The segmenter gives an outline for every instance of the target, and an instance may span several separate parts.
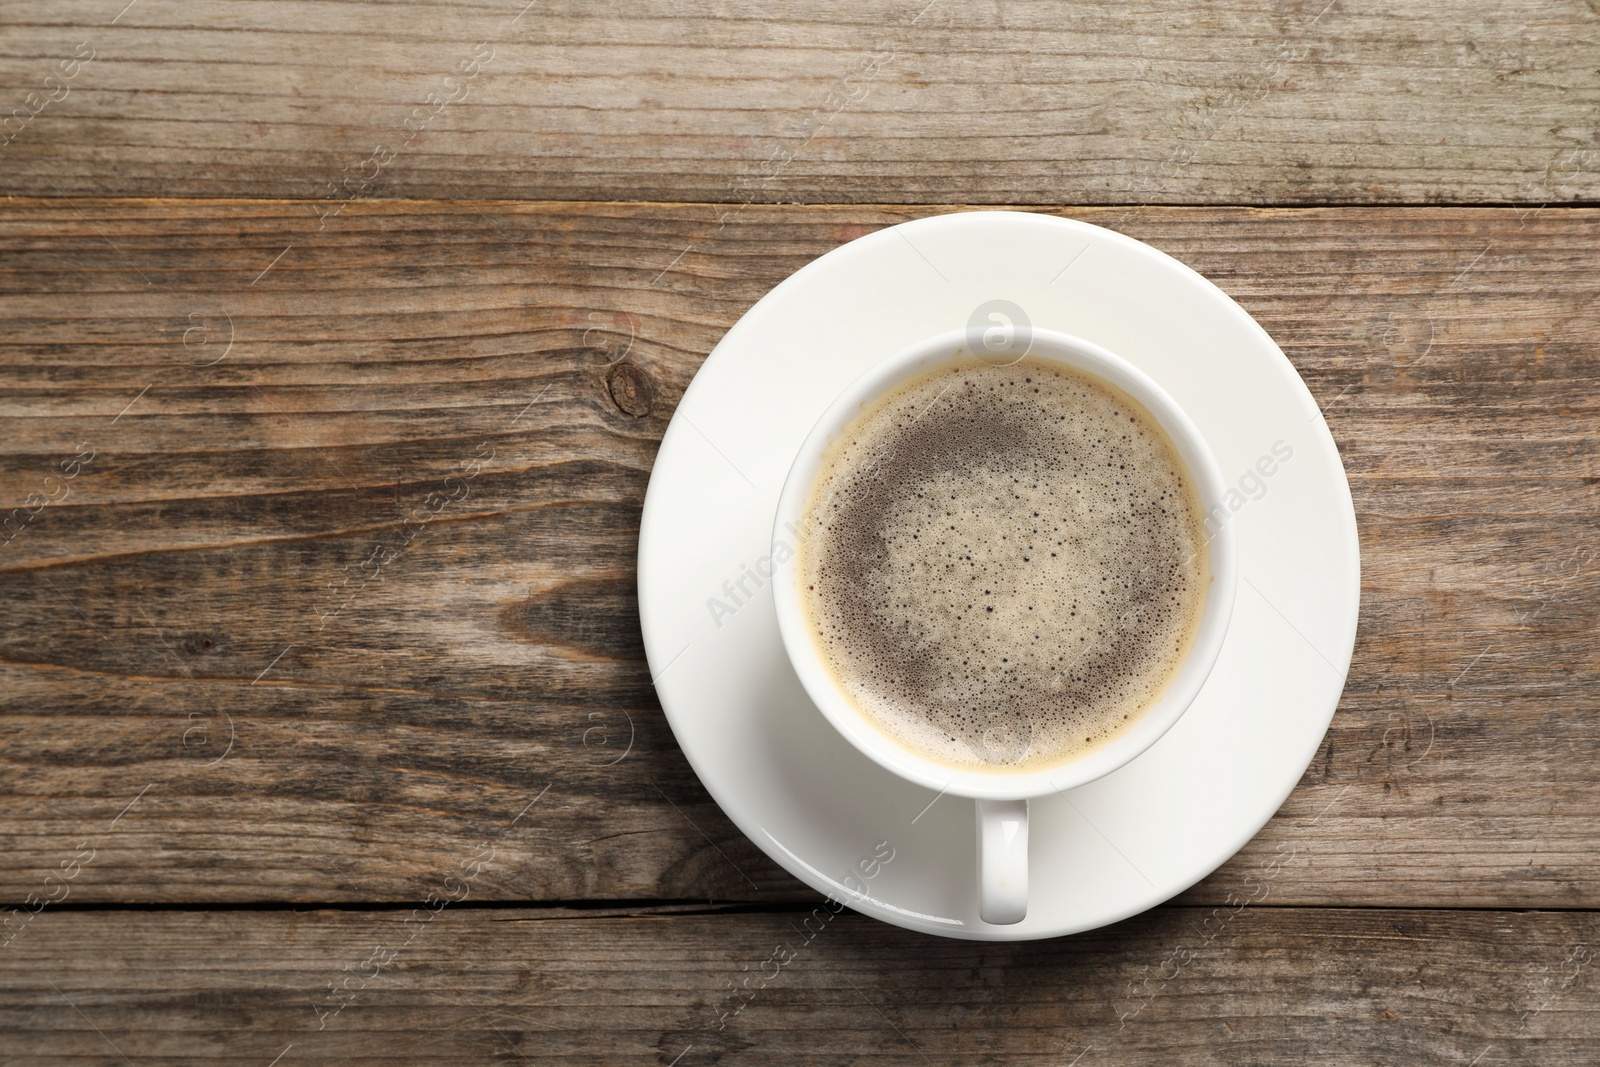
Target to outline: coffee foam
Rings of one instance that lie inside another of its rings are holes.
[[[1193,642],[1207,587],[1202,511],[1192,481],[1165,434],[1138,402],[1105,382],[1059,364],[1031,358],[1003,368],[970,358],[936,368],[897,387],[857,417],[829,450],[807,504],[797,571],[811,632],[835,679],[859,709],[886,734],[926,757],[962,769],[1035,770],[1082,754],[1122,732],[1156,701]]]

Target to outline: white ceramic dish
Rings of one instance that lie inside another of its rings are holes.
[[[1334,443],[1309,392],[1273,342],[1238,305],[1205,279],[1159,251],[1108,230],[1046,215],[974,211],[930,218],[879,231],[828,253],[779,285],[741,319],[708,358],[678,406],[653,468],[642,524],[639,564],[640,613],[652,675],[675,736],[711,795],[757,845],[804,882],[884,921],[940,935],[1001,940],[1046,937],[1093,928],[1144,910],[1205,877],[1259,830],[1296,784],[1332,719],[1353,647],[1359,597],[1359,560],[1353,507]],[[961,327],[998,298],[1021,307],[1034,325],[1077,335],[1119,354],[1159,383],[1195,422],[1237,495],[1228,497],[1238,544],[1238,590],[1227,638],[1203,690],[1176,726],[1134,761],[1098,781],[1033,803],[1030,833],[1032,891],[1026,920],[992,927],[978,920],[973,806],[898,778],[847,744],[809,700],[784,653],[770,591],[772,518],[790,464],[821,411],[873,363],[933,333]]]

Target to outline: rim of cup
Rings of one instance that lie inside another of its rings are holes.
[[[1177,722],[1199,693],[1221,649],[1234,602],[1237,580],[1236,537],[1223,502],[1227,486],[1203,435],[1173,398],[1143,371],[1097,344],[1063,332],[1034,327],[1006,341],[999,351],[976,338],[972,329],[947,331],[926,338],[877,363],[843,390],[816,422],[796,455],[780,494],[773,534],[773,593],[781,635],[788,657],[807,693],[828,721],[860,751],[896,775],[942,793],[975,798],[1021,800],[1085,785],[1124,766],[1152,746]],[[888,735],[860,711],[836,683],[812,635],[801,600],[797,570],[804,512],[827,451],[858,415],[892,388],[937,366],[974,356],[1006,366],[1028,356],[1067,364],[1121,390],[1144,408],[1164,431],[1192,479],[1205,517],[1224,516],[1215,527],[1205,524],[1210,583],[1191,648],[1156,701],[1120,733],[1088,751],[1042,768],[1021,771],[962,769],[919,754]]]

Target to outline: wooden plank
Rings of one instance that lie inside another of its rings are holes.
[[[427,203],[357,204],[320,230],[307,202],[10,201],[0,215],[0,516],[55,493],[0,551],[0,899],[21,903],[81,845],[96,852],[69,888],[71,902],[414,901],[479,842],[495,841],[501,858],[473,892],[507,900],[799,900],[810,895],[745,841],[699,787],[662,721],[639,648],[632,571],[640,505],[654,449],[681,392],[720,333],[780,278],[844,240],[928,209],[753,207],[737,226],[719,227],[714,206]],[[1346,697],[1325,745],[1279,817],[1235,860],[1184,898],[1213,904],[1292,848],[1272,886],[1278,903],[1595,908],[1600,894],[1600,780],[1586,756],[1600,739],[1595,680],[1596,403],[1600,211],[1585,209],[1079,209],[1070,213],[1150,240],[1220,282],[1281,342],[1326,409],[1350,472],[1363,534],[1364,617]],[[95,458],[63,478],[83,444]]]
[[[950,0],[827,1],[781,10],[749,0],[714,4],[657,0],[617,13],[569,0],[525,6],[524,0],[368,4],[349,0],[194,0],[181,4],[116,0],[12,0],[0,44],[0,115],[9,116],[0,191],[29,195],[274,196],[325,198],[330,211],[352,198],[411,197],[825,203],[1361,203],[1593,201],[1600,197],[1599,24],[1592,2],[1505,0],[1402,6],[1362,0],[1254,4],[1223,0],[1146,11],[1115,2],[974,4]]]
[[[692,1067],[724,1061],[805,1063],[1250,1064],[1592,1064],[1600,1050],[1594,916],[1570,913],[1164,908],[1093,934],[1041,942],[990,945],[913,935],[819,902],[815,909],[763,914],[619,915],[462,907],[408,923],[409,912],[45,912],[0,957],[0,1034],[10,1063],[277,1063],[651,1063]]]

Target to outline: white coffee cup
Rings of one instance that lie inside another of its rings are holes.
[[[805,535],[804,512],[827,451],[851,422],[883,394],[907,380],[944,363],[977,355],[1004,364],[1027,356],[1062,363],[1109,383],[1137,401],[1166,433],[1190,475],[1207,516],[1224,515],[1225,481],[1201,434],[1175,401],[1153,380],[1131,364],[1093,343],[1059,332],[1036,328],[1016,336],[1006,333],[1002,345],[960,329],[928,338],[878,363],[849,386],[820,417],[797,454],[780,495],[773,538],[775,567],[772,585],[779,624],[786,651],[806,691],[830,723],[860,751],[891,772],[930,790],[976,799],[978,895],[982,921],[996,925],[1020,922],[1026,915],[1028,894],[1028,802],[1095,781],[1134,760],[1170,729],[1197,696],[1221,649],[1233,605],[1237,575],[1235,538],[1231,523],[1208,520],[1206,550],[1210,579],[1193,644],[1161,695],[1139,718],[1113,738],[1084,753],[1042,769],[1017,772],[965,769],[934,761],[902,745],[872,723],[839,687],[824,661],[802,607],[796,555],[789,546],[797,531]]]

